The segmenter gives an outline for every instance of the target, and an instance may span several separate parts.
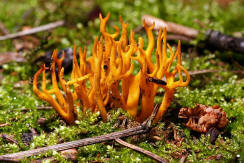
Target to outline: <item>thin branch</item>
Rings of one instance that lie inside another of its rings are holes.
[[[116,141],[116,142],[131,149],[132,149],[144,154],[144,155],[148,156],[153,159],[159,162],[164,163],[168,163],[168,161],[167,161],[161,157],[151,152],[139,147],[128,143],[124,141],[119,138],[114,140]]]
[[[18,141],[14,139],[15,138],[11,135],[5,134],[1,134],[0,137],[1,137],[7,140],[8,142],[17,144],[18,146]]]
[[[155,107],[150,117],[140,125],[139,126],[124,130],[100,136],[98,136],[91,138],[87,138],[79,140],[64,143],[46,147],[31,150],[10,154],[0,156],[0,161],[16,161],[22,159],[26,157],[32,156],[52,150],[56,151],[60,151],[73,148],[89,145],[102,142],[109,141],[120,138],[135,135],[142,134],[147,132],[150,131],[152,124],[153,121],[159,108],[160,107]]]
[[[27,35],[29,35],[40,32],[50,30],[54,28],[56,28],[64,25],[65,23],[65,21],[63,20],[59,21],[58,21],[44,25],[30,29],[31,30],[27,30],[15,33],[6,35],[4,36],[0,36],[0,41],[4,40],[11,39]]]
[[[197,34],[198,36],[198,31],[192,28],[187,27],[182,25],[171,22],[168,22],[158,18],[154,17],[150,15],[144,15],[142,18],[143,22],[144,20],[147,25],[153,25],[153,23],[155,24],[154,29],[158,30],[166,27],[168,32],[169,32],[173,33],[177,35],[182,35],[191,38],[196,38]]]
[[[10,124],[8,123],[2,123],[4,124],[0,124],[0,127],[10,126]]]
[[[167,40],[178,40],[176,41],[180,40],[185,42],[189,42],[193,40],[194,39],[183,35],[172,34],[168,34],[170,35],[167,35]]]
[[[209,69],[211,70],[207,69],[202,70],[190,71],[189,70],[189,74],[193,76],[194,75],[196,75],[208,73],[213,73],[221,71],[219,70],[213,70]]]
[[[225,70],[210,70],[212,69],[208,70],[210,69],[205,69],[203,70],[189,71],[189,74],[193,76],[193,75],[197,75],[201,74],[210,73],[221,72],[219,71],[224,72],[231,72],[239,74],[244,74],[244,71],[242,70],[229,70],[231,71]]]
[[[54,108],[51,106],[37,106],[36,108],[39,110],[49,110]]]

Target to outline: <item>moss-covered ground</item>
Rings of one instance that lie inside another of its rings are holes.
[[[1,0],[0,5],[0,20],[11,33],[18,31],[24,26],[37,26],[61,19],[67,20],[67,25],[48,32],[37,33],[34,37],[40,42],[32,49],[23,50],[23,54],[28,58],[28,62],[22,63],[13,62],[0,65],[0,125],[0,134],[6,134],[12,137],[16,142],[10,141],[0,136],[0,155],[31,149],[84,138],[101,135],[121,130],[118,120],[123,114],[133,121],[128,114],[120,109],[109,111],[109,119],[107,123],[102,122],[98,113],[93,114],[88,112],[84,117],[79,109],[79,118],[74,126],[68,126],[53,109],[41,109],[40,106],[48,106],[48,104],[37,99],[32,90],[32,78],[39,66],[35,58],[55,48],[60,50],[75,45],[83,47],[88,45],[88,53],[90,53],[93,41],[99,31],[99,19],[91,20],[90,11],[96,8],[93,12],[111,13],[110,24],[119,24],[119,15],[130,24],[129,28],[134,29],[141,24],[141,15],[148,14],[197,29],[203,33],[210,29],[218,30],[227,34],[244,36],[244,3],[238,0],[225,4],[226,1],[214,1],[208,0],[204,1],[174,0],[167,1],[153,0],[119,0],[111,1],[101,0],[85,1],[54,0],[50,1],[46,0]],[[150,151],[172,162],[178,162],[183,156],[187,156],[187,162],[234,162],[244,160],[244,101],[243,54],[220,51],[211,51],[206,47],[199,47],[199,43],[204,39],[203,34],[190,43],[183,43],[183,65],[190,71],[207,69],[218,70],[217,72],[196,75],[192,76],[191,81],[188,87],[177,89],[174,100],[169,110],[162,120],[155,128],[159,138],[155,139],[149,134],[137,137],[127,138],[126,141]],[[203,134],[198,134],[185,127],[183,122],[177,118],[177,111],[181,107],[193,107],[196,103],[208,105],[213,105],[217,104],[223,108],[229,119],[229,123],[226,128],[222,130],[214,145],[210,143],[209,138]],[[107,142],[78,148],[77,161],[82,162],[152,162],[153,160],[139,153],[113,142]],[[50,152],[39,156],[32,157],[21,161],[26,162],[32,160],[52,156],[59,162],[70,162],[57,152]],[[0,53],[16,51],[13,40],[0,41]],[[36,133],[31,141],[26,141],[26,135],[35,129]],[[174,134],[184,139],[179,146]],[[159,94],[154,103],[160,102],[162,98]],[[145,35],[145,31],[141,30],[136,35]],[[177,42],[172,41],[170,45],[174,46]],[[233,70],[242,70],[241,74]]]

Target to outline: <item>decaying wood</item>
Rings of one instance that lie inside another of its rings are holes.
[[[4,40],[11,39],[23,36],[29,35],[40,32],[50,30],[54,28],[56,28],[64,25],[65,23],[65,21],[63,20],[59,20],[61,21],[58,21],[44,25],[38,27],[32,28],[32,29],[19,32],[11,34],[8,34],[4,36],[0,36],[0,41]]]
[[[172,22],[168,22],[158,18],[154,17],[150,15],[144,15],[142,18],[143,22],[144,20],[147,25],[153,25],[153,23],[155,24],[154,29],[157,30],[162,29],[166,27],[168,32],[175,33],[173,34],[181,35],[192,38],[196,38],[197,34],[198,36],[198,31],[192,28],[186,27],[182,25],[177,24]]]
[[[145,155],[159,162],[164,163],[168,163],[168,161],[167,161],[161,157],[151,152],[139,147],[128,143],[120,139],[116,139],[115,141],[120,144],[132,149],[144,154]]]
[[[224,34],[218,31],[209,30],[206,34],[206,40],[208,44],[208,46],[210,46],[217,49],[222,50],[231,51],[235,51],[235,52],[243,54],[244,52],[244,38],[240,37],[240,38],[227,35]]]
[[[93,144],[112,140],[116,139],[145,133],[149,131],[150,131],[151,127],[152,127],[152,123],[155,117],[159,107],[157,106],[156,106],[153,111],[150,117],[140,125],[139,126],[124,130],[100,136],[98,136],[91,138],[87,138],[79,140],[64,143],[46,147],[31,150],[10,154],[0,156],[0,161],[16,161],[22,159],[26,157],[37,155],[51,150],[57,151],[61,151],[73,148],[89,145]]]

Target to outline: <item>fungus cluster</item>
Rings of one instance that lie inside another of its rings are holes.
[[[122,29],[121,35],[118,26],[114,27],[116,32],[111,34],[106,31],[106,27],[110,14],[103,18],[100,14],[100,31],[103,36],[95,38],[91,56],[87,58],[86,47],[83,51],[79,48],[79,63],[76,57],[76,49],[74,46],[73,61],[73,67],[70,81],[65,81],[63,77],[64,71],[62,64],[65,54],[59,60],[56,49],[53,53],[51,67],[52,89],[48,90],[46,88],[45,65],[35,74],[33,82],[33,88],[34,92],[39,98],[48,102],[69,124],[73,124],[77,116],[76,109],[74,103],[82,107],[84,113],[88,108],[92,111],[99,111],[104,121],[107,119],[107,107],[114,108],[122,108],[128,111],[131,116],[140,122],[149,117],[153,110],[154,106],[154,98],[160,86],[165,91],[162,103],[156,116],[155,121],[159,121],[169,106],[173,97],[176,88],[187,86],[190,80],[190,77],[187,71],[181,64],[181,48],[179,40],[177,51],[174,53],[171,47],[167,44],[166,37],[166,29],[159,31],[156,43],[156,48],[155,52],[156,58],[156,64],[151,59],[154,52],[155,42],[153,32],[154,25],[149,26],[144,23],[144,27],[148,38],[148,43],[146,49],[144,49],[144,40],[140,37],[137,42],[134,37],[134,32],[130,30],[130,36],[127,38],[127,29],[128,25],[120,18]],[[138,73],[134,74],[134,60],[140,64],[140,69]],[[42,83],[41,90],[37,89],[38,78],[42,73]],[[56,77],[55,68],[56,64],[58,68],[58,77]],[[166,78],[166,82],[154,82],[162,79]],[[182,73],[185,73],[187,79],[183,79]],[[172,66],[174,60],[176,65]],[[60,85],[58,85],[57,78],[58,78]],[[137,108],[140,104],[140,110]],[[169,50],[167,54],[167,46]],[[176,79],[177,73],[179,77]],[[119,39],[116,38],[120,35]]]
[[[218,129],[223,129],[228,123],[228,119],[226,114],[224,110],[217,105],[212,106],[208,106],[200,104],[196,104],[195,108],[181,108],[178,116],[179,118],[188,119],[188,121],[186,124],[187,127],[190,128],[195,131],[199,132],[204,133],[208,132],[210,128],[214,127]]]

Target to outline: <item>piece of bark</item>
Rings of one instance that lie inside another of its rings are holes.
[[[208,32],[206,34],[206,39],[208,46],[210,46],[216,49],[222,50],[233,51],[244,54],[244,39],[242,38],[234,37],[227,35],[224,34],[218,31],[208,30]]]

